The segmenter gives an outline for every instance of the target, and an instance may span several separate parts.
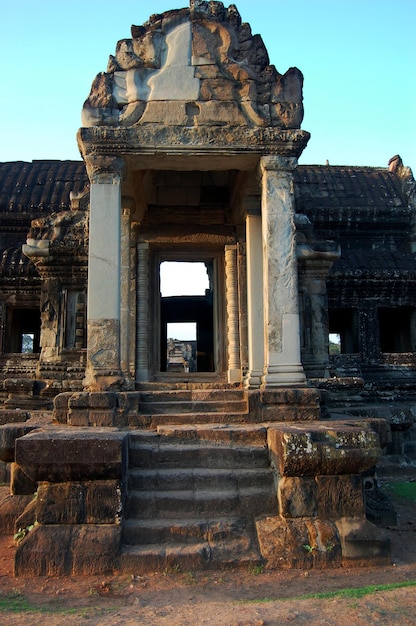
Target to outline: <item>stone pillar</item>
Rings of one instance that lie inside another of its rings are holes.
[[[123,387],[124,382],[120,368],[120,318],[121,248],[121,174],[124,163],[121,158],[92,156],[85,158],[91,185],[90,197],[88,280],[87,331],[87,366],[84,387],[92,391],[104,390]]]
[[[149,380],[149,244],[145,243],[141,243],[137,245],[137,342],[137,357],[136,382],[145,382]]]
[[[264,351],[263,330],[264,326],[263,313],[263,278],[262,255],[262,221],[260,215],[248,214],[246,218],[247,267],[247,305],[248,327],[248,371],[245,380],[245,388],[260,388],[263,373],[264,355]]]
[[[303,295],[303,308],[302,315],[304,342],[302,349],[302,361],[308,378],[329,377],[329,361],[328,342],[329,338],[328,309],[326,282],[333,263],[341,256],[339,247],[328,242],[325,250],[314,250],[309,245],[303,244],[298,245],[297,250],[299,269],[299,280],[300,290]]]
[[[228,361],[228,383],[240,382],[241,378],[239,327],[238,321],[239,316],[237,280],[237,250],[235,245],[227,245],[225,248],[225,266],[226,288],[227,333]]]
[[[121,296],[120,312],[121,320],[120,339],[121,343],[120,348],[121,369],[125,374],[130,379],[134,362],[135,330],[131,323],[131,316],[135,311],[135,304],[132,300],[131,277],[131,214],[133,202],[131,197],[122,197],[121,228]]]
[[[294,216],[293,169],[298,165],[295,157],[268,156],[261,158],[260,165],[262,189],[263,285],[265,361],[262,387],[267,388],[291,386],[305,386],[306,380],[300,358],[300,343],[297,268]]]

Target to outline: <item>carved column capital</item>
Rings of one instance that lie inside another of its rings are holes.
[[[291,157],[275,155],[267,155],[260,158],[259,167],[260,176],[264,175],[265,171],[286,172],[291,172],[297,168],[298,162],[297,157]]]
[[[88,176],[92,184],[116,184],[120,183],[125,162],[121,157],[96,155],[85,156],[85,160]]]
[[[126,217],[131,215],[134,211],[135,202],[133,197],[129,196],[126,196],[124,194],[121,198],[121,205],[122,215]]]

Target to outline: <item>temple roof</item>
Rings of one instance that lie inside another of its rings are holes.
[[[384,272],[405,276],[407,271],[414,275],[416,271],[416,261],[410,251],[410,240],[414,209],[406,196],[406,189],[402,177],[386,168],[343,166],[299,165],[294,174],[296,211],[307,215],[315,228],[326,238],[340,239],[342,250],[341,258],[335,263],[332,274],[340,276],[370,275],[382,277]],[[4,276],[17,271],[23,274],[31,273],[30,262],[21,254],[21,244],[25,242],[32,220],[71,209],[70,192],[79,194],[89,187],[84,161],[46,161],[0,163],[0,238],[1,270]],[[393,246],[384,245],[385,238],[371,249],[369,238],[375,238],[377,230],[389,233],[389,229],[398,238]],[[352,232],[352,239],[348,244],[344,236]],[[362,237],[365,245],[357,244],[357,238]]]
[[[295,171],[295,184],[296,206],[298,212],[325,212],[343,209],[357,210],[362,209],[409,209],[400,178],[394,173],[385,168],[349,166],[300,165]],[[89,184],[84,161],[59,161],[37,160],[32,162],[16,162],[0,163],[0,213],[30,213],[30,219],[53,212],[70,209],[70,192],[81,193]]]
[[[80,193],[89,184],[84,163],[80,161],[37,160],[30,163],[21,161],[0,163],[0,214],[14,213],[29,214],[31,219],[70,208],[70,192]]]
[[[388,209],[407,208],[407,200],[403,192],[403,184],[397,174],[385,168],[349,166],[339,166],[301,165],[295,171],[295,190],[297,202],[297,211],[301,212],[318,211],[326,212],[335,210],[346,209],[358,210],[363,209]]]

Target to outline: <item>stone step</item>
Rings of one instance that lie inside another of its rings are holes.
[[[154,519],[132,519],[124,521],[122,531],[123,543],[130,545],[161,544],[170,542],[187,544],[210,541],[219,541],[239,539],[246,535],[252,536],[254,529],[253,523],[242,517],[198,518],[187,517],[183,519],[172,518]]]
[[[188,424],[164,424],[157,426],[156,432],[144,430],[131,431],[130,436],[130,440],[136,442],[143,442],[156,441],[159,436],[159,441],[167,441],[181,443],[185,444],[197,442],[202,445],[214,442],[219,444],[240,445],[267,446],[267,427],[261,424],[235,424],[213,423]]]
[[[151,428],[156,428],[160,425],[175,425],[200,424],[246,424],[248,420],[248,412],[220,412],[168,413],[165,414],[161,413],[149,414],[140,412],[135,414],[129,414],[128,418],[129,422],[128,425],[130,429]],[[249,419],[254,423],[254,417]]]
[[[225,403],[231,401],[246,401],[246,395],[243,389],[201,389],[197,390],[193,389],[176,389],[172,390],[143,391],[140,394],[140,402],[151,403],[197,402],[220,402]]]
[[[247,548],[250,539],[229,541],[211,544],[210,542],[202,542],[187,544],[179,543],[173,543],[149,545],[123,546],[120,561],[121,572],[132,575],[144,574],[148,572],[163,571],[174,573],[192,571],[211,568],[215,569],[241,566],[256,565],[262,562],[258,549],[254,546]]]
[[[273,487],[273,475],[268,468],[243,468],[236,470],[230,469],[192,468],[152,469],[136,469],[128,471],[128,490],[147,490],[154,491],[158,489],[163,491],[187,489],[210,489],[215,490],[219,488],[224,489],[241,489],[245,487],[254,487],[263,488],[267,485]]]
[[[235,414],[239,413],[248,414],[248,406],[246,400],[193,400],[176,400],[168,399],[164,401],[154,399],[146,401],[140,400],[139,413],[146,415],[152,415],[159,414],[163,415],[170,414],[175,414],[177,415],[195,413],[201,414],[208,413],[226,413]]]
[[[277,500],[276,495],[271,488],[266,486],[262,489],[255,487],[247,487],[240,489],[195,490],[191,489],[160,491],[131,491],[127,494],[125,504],[125,518],[151,519],[168,517],[177,519],[192,516],[244,516],[253,517],[261,513],[277,514]]]
[[[248,446],[234,447],[210,444],[200,445],[196,443],[179,444],[163,442],[161,446],[159,441],[155,440],[154,442],[144,443],[130,442],[129,453],[129,468],[196,468],[227,469],[250,468],[269,468],[269,457],[266,449],[259,446]]]

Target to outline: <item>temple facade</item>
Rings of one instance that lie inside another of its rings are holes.
[[[381,447],[412,456],[416,383],[416,263],[414,254],[416,187],[411,170],[395,155],[386,168],[297,164],[310,136],[301,126],[303,116],[302,73],[293,67],[281,75],[270,62],[263,42],[242,19],[234,5],[192,0],[189,7],[152,16],[143,26],[132,26],[132,38],[119,41],[105,71],[97,75],[82,111],[82,126],[76,136],[82,160],[0,164],[0,246],[2,250],[0,285],[0,414],[3,424],[2,459],[31,480],[14,479],[13,496],[29,496],[38,485],[37,528],[17,552],[16,573],[71,573],[160,566],[169,560],[166,552],[134,552],[133,545],[166,543],[166,538],[143,539],[137,482],[147,475],[153,503],[156,482],[145,472],[160,470],[155,451],[148,465],[142,460],[157,437],[159,446],[189,436],[222,446],[227,432],[234,451],[250,431],[249,444],[267,451],[267,472],[253,501],[238,494],[238,519],[248,519],[232,538],[233,556],[212,539],[213,522],[205,520],[210,504],[205,502],[203,548],[197,548],[198,563],[235,562],[241,552],[274,566],[309,566],[307,556],[296,554],[296,545],[312,545],[310,532],[329,537],[315,564],[389,559],[385,540],[367,529],[359,475],[375,466]],[[92,562],[38,557],[56,540],[75,555],[82,533],[97,533],[106,549]],[[203,278],[193,293],[183,288],[182,268],[201,267]],[[335,501],[320,505],[329,479],[334,492],[342,491],[346,503],[337,511]],[[241,465],[243,453],[228,464],[228,476],[244,476],[254,468]],[[180,283],[173,295],[164,291],[163,270],[168,266]],[[74,489],[81,494],[76,514],[58,508]],[[283,541],[290,533],[306,535],[283,557]],[[295,492],[304,503],[294,513],[290,503]],[[179,324],[190,334],[176,338],[174,327]],[[354,542],[361,532],[367,538],[359,550]],[[273,472],[277,467],[278,493],[273,495]],[[223,502],[216,516],[231,515]],[[104,497],[105,513],[92,504]],[[159,501],[158,515],[170,518]],[[206,463],[217,463],[214,450]],[[194,486],[193,503],[201,496]]]

